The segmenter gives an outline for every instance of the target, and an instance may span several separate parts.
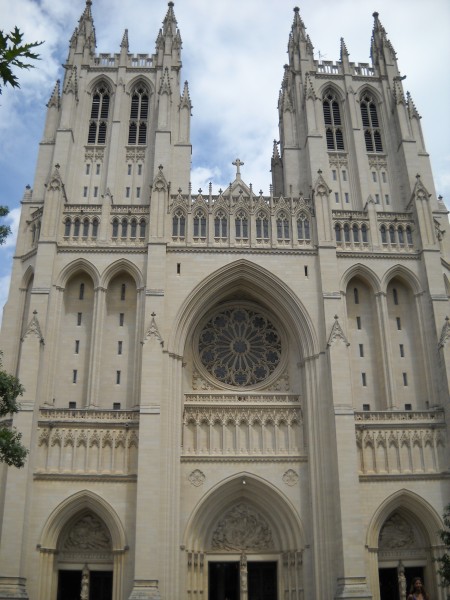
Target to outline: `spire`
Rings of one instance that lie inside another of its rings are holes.
[[[96,42],[95,29],[91,10],[92,0],[86,0],[86,6],[79,20],[78,27],[76,28],[71,40],[71,44],[74,43],[77,53],[83,53],[83,58],[87,59],[95,54]]]
[[[386,74],[386,67],[390,66],[394,66],[394,70],[398,73],[396,53],[392,45],[387,36],[387,33],[380,21],[378,12],[373,12],[374,21],[374,25],[372,33],[371,46],[371,51],[370,53],[373,65],[378,67],[382,74]]]
[[[60,80],[58,79],[55,84],[53,91],[49,100],[47,104],[47,108],[56,107],[54,108],[59,109],[60,105]]]
[[[278,140],[274,140],[273,143],[273,147],[272,160],[275,161],[279,161],[280,159],[279,151],[278,146],[279,142],[276,141]]]
[[[311,70],[313,67],[314,57],[313,53],[314,49],[310,39],[306,32],[306,28],[300,15],[299,8],[295,6],[294,11],[294,17],[289,37],[288,46],[289,61],[291,66],[297,71],[301,68],[301,61],[308,60],[310,64],[307,67],[305,64],[305,70]]]
[[[343,37],[341,37],[340,40],[340,59],[342,63],[346,57],[348,60],[349,54]]]
[[[186,107],[190,110],[192,109],[192,105],[189,92],[188,81],[185,81],[180,103],[180,108],[185,107]]]
[[[128,29],[125,29],[122,40],[120,46],[121,50],[126,50],[127,54],[129,51],[129,44],[128,33]]]
[[[169,35],[174,38],[177,32],[177,21],[173,10],[174,4],[171,0],[168,4],[168,10],[164,19],[162,32],[165,37]]]

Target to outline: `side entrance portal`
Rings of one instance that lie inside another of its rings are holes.
[[[273,561],[246,561],[241,559],[241,562],[209,562],[208,581],[208,600],[277,600],[277,563]]]

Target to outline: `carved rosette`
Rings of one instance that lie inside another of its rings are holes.
[[[288,469],[283,475],[282,478],[283,482],[287,485],[292,487],[292,486],[296,485],[299,479],[299,477],[297,473],[292,469]]]
[[[205,474],[200,470],[198,469],[193,470],[188,477],[188,479],[193,486],[197,487],[202,486],[206,478]]]

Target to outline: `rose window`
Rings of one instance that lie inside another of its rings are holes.
[[[198,345],[199,357],[203,366],[214,378],[227,385],[243,387],[252,386],[264,381],[275,371],[280,362],[282,353],[281,338],[273,323],[262,313],[247,307],[241,306],[221,310],[208,320],[200,332]]]

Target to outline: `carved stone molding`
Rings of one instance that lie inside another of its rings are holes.
[[[335,319],[329,337],[327,345],[330,346],[337,340],[342,340],[348,347],[350,344],[347,339],[338,320],[338,316],[336,314],[334,318]]]
[[[393,513],[384,524],[381,530],[379,538],[379,548],[384,549],[403,548],[413,546],[415,545],[415,539],[414,532],[410,524],[398,513]]]

